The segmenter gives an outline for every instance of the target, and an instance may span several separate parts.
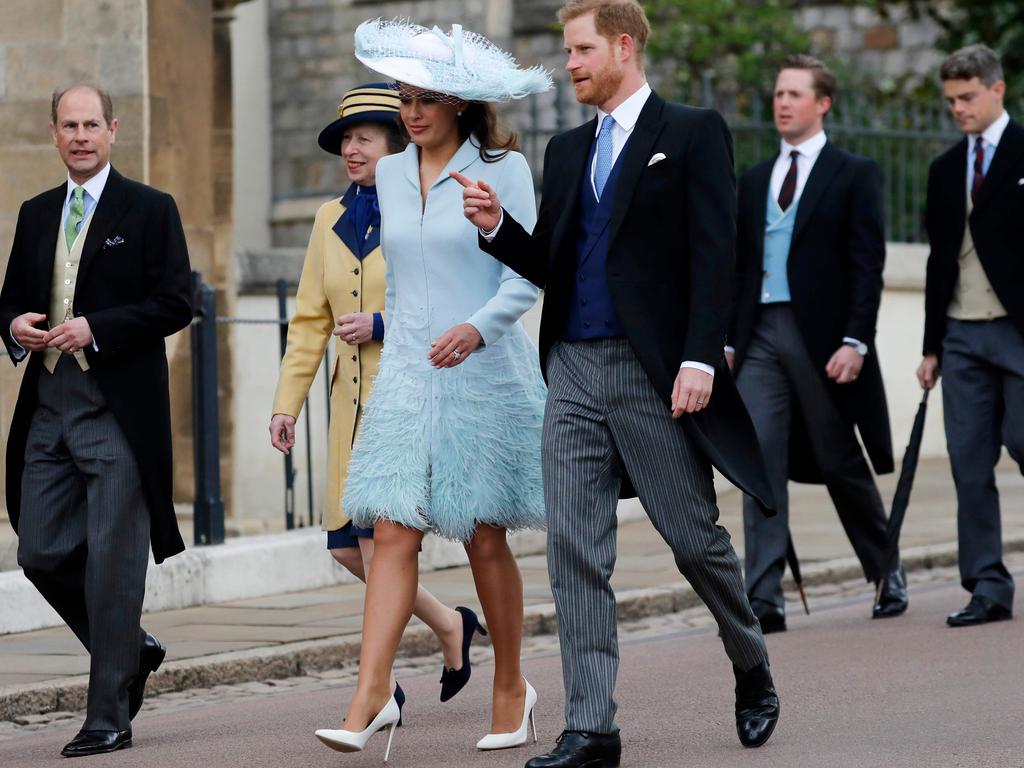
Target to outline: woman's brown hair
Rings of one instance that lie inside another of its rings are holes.
[[[509,151],[520,151],[519,137],[516,133],[501,126],[494,108],[490,103],[470,102],[458,119],[459,138],[463,141],[472,136],[479,145],[481,159],[485,162],[496,162],[505,157]]]

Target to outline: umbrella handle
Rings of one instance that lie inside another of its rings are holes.
[[[797,585],[797,587],[806,615],[810,615],[810,612],[807,597],[802,583]]]

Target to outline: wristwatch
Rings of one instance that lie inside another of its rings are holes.
[[[851,340],[844,340],[844,345],[848,346],[854,349],[862,356],[866,356],[868,353],[868,346],[864,343]]]

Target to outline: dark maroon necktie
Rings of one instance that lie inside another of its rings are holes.
[[[778,205],[782,211],[786,211],[793,201],[795,195],[797,180],[797,159],[800,153],[794,149],[791,153],[791,164],[783,181],[778,198]]]
[[[981,186],[984,180],[984,144],[981,136],[977,136],[975,140],[975,157],[973,169],[973,178],[971,190],[971,195],[972,203],[975,202]]]

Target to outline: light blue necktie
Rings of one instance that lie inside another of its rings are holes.
[[[603,120],[598,137],[597,153],[595,173],[595,188],[599,200],[612,169],[613,148],[612,131],[615,125],[615,119],[609,114]]]

